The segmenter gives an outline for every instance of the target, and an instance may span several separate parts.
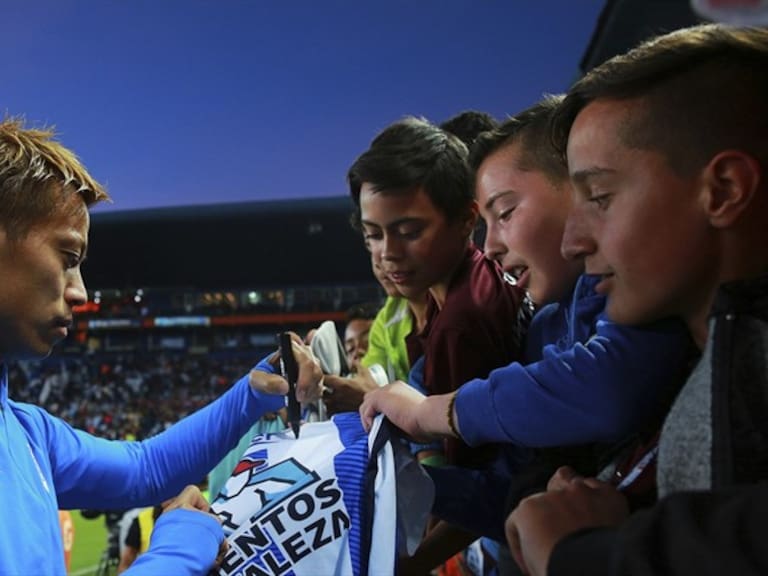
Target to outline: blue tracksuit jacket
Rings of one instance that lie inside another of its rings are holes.
[[[646,327],[631,327],[612,323],[604,314],[605,298],[594,292],[598,277],[581,275],[571,297],[559,303],[546,306],[534,316],[526,340],[526,364],[515,363],[493,370],[487,379],[472,380],[459,389],[455,404],[461,436],[470,445],[498,442],[527,447],[559,446],[595,442],[614,442],[637,430],[658,408],[662,393],[679,385],[691,358],[692,343],[683,322],[660,322]]]
[[[285,405],[283,396],[262,395],[250,388],[247,375],[215,402],[184,419],[161,434],[141,442],[108,441],[75,429],[36,406],[12,401],[8,397],[7,368],[0,363],[0,507],[3,519],[0,523],[0,575],[66,574],[57,509],[95,508],[102,509],[122,509],[155,504],[178,494],[186,485],[196,483],[206,475],[264,412],[277,410]],[[132,567],[132,574],[205,574],[223,535],[215,520],[195,512],[177,509],[158,525],[158,543],[154,542],[146,559]]]

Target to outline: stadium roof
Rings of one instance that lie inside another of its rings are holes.
[[[84,273],[90,287],[159,287],[190,286],[202,289],[225,288],[246,288],[311,284],[351,284],[372,282],[370,261],[359,234],[350,226],[351,201],[346,197],[294,201],[258,202],[99,213],[93,215],[89,256]]]

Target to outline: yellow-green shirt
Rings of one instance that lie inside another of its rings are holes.
[[[364,366],[369,367],[374,364],[380,364],[385,370],[390,381],[399,380],[408,381],[408,375],[410,367],[405,339],[412,329],[413,323],[413,318],[406,300],[402,298],[388,297],[384,305],[375,318],[369,333],[369,340],[367,353],[361,361]]]

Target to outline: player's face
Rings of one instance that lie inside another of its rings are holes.
[[[4,229],[0,228],[0,268],[2,275],[0,286],[0,360],[43,357],[49,354],[53,346],[65,338],[73,324],[73,307],[87,302],[87,295],[80,268],[86,253],[89,224],[88,210],[78,194],[71,194],[67,198],[69,205],[58,215],[36,225],[22,238],[10,239]]]

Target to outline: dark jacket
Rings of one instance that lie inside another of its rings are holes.
[[[618,529],[587,530],[567,537],[556,546],[551,557],[548,571],[551,576],[580,574],[633,576],[638,575],[768,574],[768,548],[764,546],[765,520],[768,516],[768,329],[768,275],[757,279],[724,285],[719,292],[711,314],[708,340],[701,360],[677,398],[663,426],[660,443],[658,481],[660,493],[667,496],[651,509],[634,515]]]

